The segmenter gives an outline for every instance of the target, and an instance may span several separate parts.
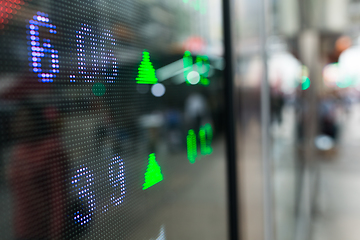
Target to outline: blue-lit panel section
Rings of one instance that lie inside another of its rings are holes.
[[[79,169],[76,170],[76,174],[71,178],[72,187],[78,196],[79,201],[86,203],[83,205],[81,205],[81,209],[73,213],[73,218],[76,224],[84,225],[88,223],[92,220],[93,215],[96,208],[95,195],[91,188],[94,183],[94,176],[92,172],[88,168],[83,165],[81,165]]]
[[[118,72],[117,61],[113,48],[116,45],[114,37],[110,30],[102,29],[100,33],[94,33],[96,32],[91,25],[82,23],[79,31],[76,31],[76,44],[77,70],[72,72],[69,77],[71,82],[76,82],[78,78],[85,82],[89,82],[104,81],[108,83],[114,83]]]
[[[226,154],[224,92],[224,69],[221,7],[222,0],[178,0],[156,1],[133,0],[129,1],[109,0],[94,1],[64,0],[0,0],[0,194],[3,207],[0,213],[0,240],[24,239],[28,240],[135,239],[227,239]]]
[[[56,26],[52,24],[47,14],[41,12],[37,12],[37,14],[33,16],[33,18],[29,20],[29,25],[27,25],[28,31],[27,30],[28,35],[29,55],[30,55],[29,60],[30,61],[29,65],[34,73],[36,73],[39,81],[44,83],[53,82],[53,79],[56,78],[56,74],[59,73],[59,61],[58,50],[56,50],[52,44],[50,39],[41,35],[44,33],[57,34]],[[48,37],[48,34],[43,34]]]
[[[108,171],[110,184],[113,189],[113,191],[110,197],[110,200],[112,204],[116,206],[123,202],[125,197],[126,189],[125,179],[124,164],[123,160],[118,156],[114,156],[111,160]]]

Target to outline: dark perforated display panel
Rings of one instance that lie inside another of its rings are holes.
[[[2,240],[89,239],[227,239],[227,230],[224,120],[222,10],[221,0],[20,0],[1,0],[0,6],[0,235]]]

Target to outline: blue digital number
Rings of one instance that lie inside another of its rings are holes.
[[[86,204],[85,209],[80,209],[76,212],[73,213],[73,218],[76,224],[84,225],[88,223],[92,220],[92,217],[96,208],[95,197],[95,193],[91,190],[90,186],[94,184],[94,177],[92,172],[84,165],[80,165],[80,169],[77,169],[76,173],[71,179],[72,187],[78,196],[79,201],[84,200]]]
[[[77,70],[70,73],[70,82],[75,82],[81,79],[83,82],[96,82],[100,80],[104,80],[108,83],[114,83],[118,71],[117,68],[117,60],[114,53],[113,46],[115,46],[115,39],[110,30],[105,30],[99,35],[95,34],[91,25],[82,23],[79,31],[76,31],[76,44],[77,66]]]
[[[58,50],[55,49],[51,42],[50,38],[51,34],[57,34],[56,26],[52,24],[47,14],[41,12],[37,12],[37,15],[33,15],[33,19],[29,20],[28,31],[28,39],[29,51],[30,59],[29,57],[30,65],[34,73],[36,73],[40,82],[53,82],[53,80],[56,76],[56,73],[59,73],[59,67]],[[49,32],[44,36],[42,36],[44,32]]]
[[[124,163],[122,159],[118,156],[116,156],[111,159],[111,163],[109,165],[109,177],[110,185],[111,185],[113,189],[113,193],[111,194],[110,199],[111,203],[116,206],[123,202],[124,196],[125,198],[126,189],[125,178],[124,167]]]

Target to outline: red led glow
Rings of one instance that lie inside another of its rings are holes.
[[[23,0],[0,0],[0,29],[3,29],[5,25],[9,22],[8,19],[12,19],[13,17],[17,12],[17,10],[21,9],[21,6],[25,4],[25,1]]]

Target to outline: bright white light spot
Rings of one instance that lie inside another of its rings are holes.
[[[193,85],[197,84],[200,80],[200,76],[198,72],[196,71],[192,71],[188,73],[187,78],[188,82]]]
[[[158,84],[153,85],[151,89],[152,94],[156,97],[160,97],[164,95],[165,94],[165,90],[166,90],[164,85],[160,83],[156,83]]]
[[[316,137],[315,142],[316,147],[320,150],[327,151],[325,150],[330,150],[334,145],[334,140],[330,137],[326,135],[320,135]]]

